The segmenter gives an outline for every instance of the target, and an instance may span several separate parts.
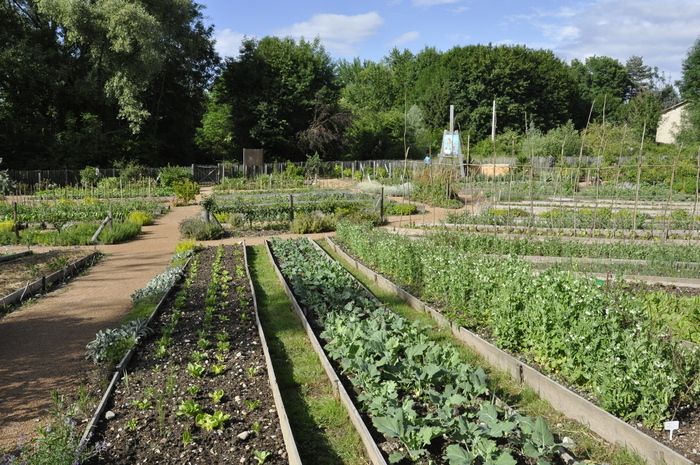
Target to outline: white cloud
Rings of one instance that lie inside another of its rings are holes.
[[[389,46],[400,46],[415,40],[419,38],[420,35],[418,31],[408,31],[394,38],[386,44]]]
[[[530,15],[510,18],[515,21],[525,21],[536,27],[549,42],[547,46],[566,59],[584,58],[595,55],[611,56],[623,62],[632,55],[642,56],[646,65],[657,66],[675,80],[681,77],[681,65],[689,49],[697,38],[700,21],[700,3],[696,0],[668,0],[661,3],[655,0],[586,0],[574,8],[570,7],[552,11],[536,11]]]
[[[220,31],[215,32],[214,38],[216,42],[215,47],[216,51],[223,57],[237,57],[239,54],[239,50],[242,42],[246,35],[234,31],[229,28],[225,28]]]
[[[413,5],[416,6],[430,7],[434,6],[450,4],[458,3],[460,0],[412,0]]]
[[[357,15],[323,14],[315,15],[307,21],[296,23],[289,27],[277,31],[277,35],[312,40],[318,36],[326,48],[332,53],[343,56],[351,56],[356,54],[355,44],[375,35],[384,22],[382,17],[376,11]]]

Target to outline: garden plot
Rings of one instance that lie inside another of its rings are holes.
[[[287,453],[266,367],[266,362],[257,327],[254,304],[245,266],[243,247],[222,247],[203,250],[191,263],[188,276],[184,284],[153,321],[154,332],[136,352],[113,398],[108,416],[99,426],[96,438],[100,455],[99,463],[112,464],[157,463],[165,464],[288,463]]]
[[[132,239],[138,235],[142,226],[152,224],[155,218],[166,212],[168,207],[155,201],[137,200],[108,200],[86,199],[77,201],[62,199],[54,202],[46,201],[31,201],[15,204],[0,201],[0,244],[38,244],[55,246],[76,245],[88,245],[103,220],[110,216],[112,220],[99,234],[97,241],[108,244],[123,242]]]
[[[697,323],[679,314],[667,314],[674,309],[668,306],[669,300],[654,301],[620,291],[609,291],[591,280],[576,278],[567,273],[547,272],[537,275],[524,263],[516,259],[496,260],[458,252],[455,248],[413,241],[395,235],[348,226],[341,228],[339,238],[350,251],[366,263],[439,306],[446,317],[457,325],[477,331],[502,349],[518,355],[544,372],[565,383],[606,410],[653,434],[661,429],[664,421],[673,419],[681,421],[685,444],[698,443],[697,407],[700,370],[700,353],[696,347],[683,341]],[[680,441],[668,445],[676,448],[692,460],[698,460],[698,455]]]
[[[0,263],[0,299],[23,289],[27,290],[25,298],[31,297],[35,292],[28,289],[29,285],[45,277],[62,270],[81,259],[92,254],[83,250],[73,250],[53,250],[41,253],[34,253],[20,257],[14,260]],[[47,288],[55,283],[46,283]]]
[[[307,241],[275,241],[271,246],[282,271],[323,342],[324,350],[342,371],[356,395],[357,404],[373,425],[382,450],[391,463],[509,464],[552,463],[556,458],[559,446],[543,420],[526,417],[495,403],[484,372],[464,362],[452,346],[430,342],[424,329],[380,305],[340,265],[324,256],[323,252]]]

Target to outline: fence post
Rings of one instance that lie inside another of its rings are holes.
[[[293,222],[294,218],[294,209],[293,194],[291,194],[289,195],[290,207],[289,216],[290,222]]]
[[[18,218],[17,201],[13,202],[13,227],[15,234],[16,237],[19,243],[19,236],[20,238],[19,231]]]
[[[384,217],[384,186],[381,187],[380,206],[380,222],[383,223],[385,218]]]

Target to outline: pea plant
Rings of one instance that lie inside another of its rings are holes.
[[[377,302],[339,265],[326,259],[307,241],[291,241],[273,240],[272,247],[283,273],[290,283],[301,304],[319,327],[326,352],[336,362],[358,393],[358,400],[376,430],[397,447],[389,456],[390,462],[427,460],[431,463],[513,465],[518,463],[543,464],[551,463],[559,447],[544,421],[527,417],[495,405],[484,370],[464,362],[454,347],[430,340],[424,328],[392,312]]]
[[[469,252],[438,240],[414,241],[393,234],[345,224],[339,230],[338,238],[354,255],[442,308],[444,314],[459,325],[486,334],[500,347],[538,364],[541,369],[587,391],[606,410],[626,420],[640,421],[650,428],[660,428],[663,421],[670,418],[678,405],[697,405],[697,395],[700,391],[700,351],[677,338],[662,319],[653,316],[665,314],[671,308],[663,305],[653,309],[654,301],[614,287],[608,288],[600,285],[593,279],[578,277],[571,273],[551,270],[536,274],[530,265],[517,258],[495,258]]]

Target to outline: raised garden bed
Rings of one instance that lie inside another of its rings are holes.
[[[114,464],[150,463],[171,464],[193,463],[210,464],[239,463],[300,464],[286,420],[273,373],[268,374],[269,359],[266,355],[266,345],[260,329],[243,247],[239,245],[204,249],[191,263],[187,280],[161,304],[151,323],[154,332],[133,354],[127,366],[122,366],[124,377],[116,387],[94,436],[101,454],[95,463]]]
[[[681,415],[684,424],[682,433],[683,437],[679,442],[677,433],[675,443],[669,441],[666,434],[644,428],[639,424],[631,425],[608,413],[580,394],[559,383],[543,373],[535,366],[529,365],[492,344],[480,336],[452,322],[440,312],[353,257],[331,240],[327,240],[332,249],[379,286],[399,297],[413,308],[427,313],[442,327],[449,328],[455,337],[474,350],[495,367],[508,373],[514,379],[529,386],[554,407],[569,417],[587,425],[590,429],[604,438],[630,448],[637,452],[650,463],[665,463],[669,465],[691,465],[698,463],[697,458],[688,458],[693,455],[698,456],[693,450],[694,438],[698,432],[693,411]],[[681,450],[682,454],[673,449]]]
[[[28,255],[16,261],[4,263],[0,269],[0,294],[4,295],[0,300],[0,313],[15,305],[40,293],[45,293],[53,287],[74,277],[86,268],[95,264],[102,257],[98,251],[86,255],[84,251],[74,251],[68,252],[52,251],[44,253]]]
[[[450,345],[429,342],[420,325],[415,325],[384,307],[345,270],[315,245],[305,240],[275,242],[273,247],[277,261],[281,265],[284,284],[291,286],[290,296],[306,317],[302,321],[319,331],[324,349],[343,373],[343,382],[350,386],[349,393],[363,412],[363,417],[372,424],[374,436],[391,463],[446,464],[465,464],[476,463],[499,464],[561,463],[561,450],[543,420],[524,417],[501,403],[489,392],[485,372],[464,362]]]

